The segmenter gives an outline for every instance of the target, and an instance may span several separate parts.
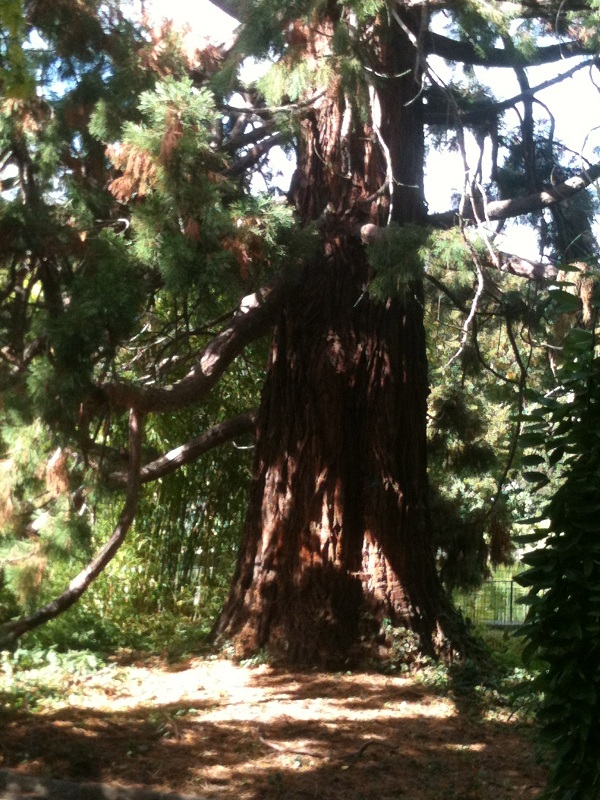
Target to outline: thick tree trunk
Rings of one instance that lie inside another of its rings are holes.
[[[384,618],[415,633],[424,652],[434,655],[452,647],[457,623],[436,572],[427,502],[426,431],[427,371],[421,285],[415,281],[404,294],[385,303],[374,300],[364,290],[370,272],[362,243],[352,236],[352,221],[383,223],[391,207],[394,221],[419,223],[424,215],[422,192],[423,138],[413,47],[399,27],[379,34],[382,63],[377,71],[391,75],[372,91],[373,119],[348,131],[346,114],[352,102],[340,87],[332,86],[305,124],[293,197],[304,220],[325,217],[323,254],[307,267],[294,296],[285,303],[274,337],[260,412],[254,474],[243,541],[230,595],[214,629],[219,638],[233,641],[239,656],[264,648],[292,663],[340,663],[356,652],[360,641],[374,636]],[[322,41],[313,33],[308,45],[308,58],[327,46],[326,20],[319,23]]]
[[[239,656],[265,648],[294,663],[336,663],[351,655],[361,634],[373,634],[385,617],[417,633],[423,650],[432,655],[447,647],[452,614],[436,574],[427,506],[426,448],[425,433],[427,378],[420,297],[382,304],[361,296],[361,281],[353,273],[365,260],[359,243],[345,246],[334,258],[313,267],[296,297],[285,308],[275,335],[259,418],[255,471],[243,543],[231,593],[217,625],[219,634],[234,640]],[[361,621],[371,619],[371,628],[361,628]]]

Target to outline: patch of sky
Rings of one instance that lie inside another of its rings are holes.
[[[562,142],[581,163],[581,169],[600,155],[600,96],[593,68],[577,71],[573,76],[540,92],[543,104],[534,104],[534,116],[541,121],[548,120],[549,109],[554,109],[552,120],[556,140]],[[196,0],[193,4],[186,0],[133,0],[130,6],[142,8],[149,18],[159,22],[161,18],[170,18],[177,25],[188,27],[189,35],[196,48],[207,41],[217,44],[231,42],[238,22],[206,0]],[[453,199],[462,194],[465,186],[465,163],[459,154],[432,149],[426,161],[425,192],[430,213],[446,211],[452,207]],[[500,249],[533,260],[540,258],[536,232],[529,227],[508,221],[495,242]],[[253,189],[258,192],[273,186],[283,193],[287,190],[294,167],[294,159],[279,148],[273,148],[265,174],[258,173],[253,180]],[[521,91],[513,69],[474,67],[474,77],[489,86],[499,100],[515,97]],[[565,73],[578,62],[574,57],[555,63],[528,68],[527,72],[532,88],[553,78],[560,72]],[[429,59],[432,69],[441,80],[446,81],[458,74],[460,67],[451,68],[443,59],[434,56]],[[467,166],[470,173],[479,160],[479,145],[468,131],[466,137]],[[254,81],[266,66],[249,61],[244,64],[243,78]],[[452,36],[447,18],[441,12],[433,17],[433,30]],[[484,142],[483,173],[489,173],[491,165],[491,141]],[[507,127],[518,125],[518,111],[512,109],[506,115]],[[550,36],[543,38],[543,45],[556,43],[556,39]]]

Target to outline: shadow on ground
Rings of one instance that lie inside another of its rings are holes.
[[[544,781],[544,771],[536,761],[528,728],[499,714],[493,719],[458,710],[454,703],[407,679],[374,674],[289,673],[263,667],[251,669],[225,662],[196,661],[179,672],[141,668],[129,679],[115,681],[114,675],[78,687],[60,708],[39,713],[16,712],[1,719],[3,734],[0,738],[0,766],[17,772],[69,780],[127,784],[226,800],[299,800],[306,798],[357,800],[440,800],[529,800],[538,796]]]

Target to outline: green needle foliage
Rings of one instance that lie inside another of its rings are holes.
[[[157,35],[130,22],[121,3],[67,2],[57,4],[5,3],[0,10],[0,23],[7,32],[0,71],[5,101],[0,110],[0,243],[1,432],[0,618],[6,620],[55,596],[105,542],[118,516],[120,499],[106,476],[126,466],[127,433],[124,416],[109,409],[97,393],[103,382],[123,378],[145,386],[177,381],[189,371],[198,354],[231,315],[241,299],[281,271],[293,271],[299,256],[309,252],[311,235],[296,236],[292,210],[267,196],[251,196],[243,179],[229,177],[235,151],[215,146],[227,125],[218,95],[201,81],[195,81],[180,38],[167,26]],[[212,615],[220,601],[237,546],[251,451],[227,448],[142,493],[140,523],[126,557],[115,564],[113,591],[101,587],[81,613],[98,617],[99,597],[110,607],[149,614],[182,607],[196,615],[196,585],[201,582]],[[259,342],[226,375],[201,410],[147,420],[145,460],[149,462],[211,426],[257,406],[265,349]],[[28,92],[27,76],[36,75],[36,92]]]

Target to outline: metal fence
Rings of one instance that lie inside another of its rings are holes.
[[[527,607],[520,601],[528,591],[522,587],[513,579],[507,580],[491,580],[484,583],[480,589],[470,592],[455,593],[454,600],[456,604],[473,623],[503,626],[514,626],[524,621]]]

